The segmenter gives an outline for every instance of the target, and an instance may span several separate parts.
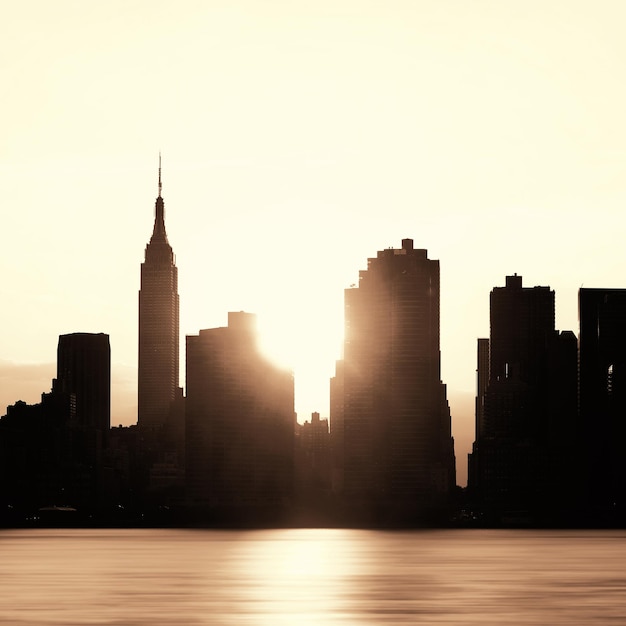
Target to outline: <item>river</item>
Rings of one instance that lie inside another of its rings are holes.
[[[542,624],[626,624],[626,531],[455,530],[387,531],[336,529],[290,529],[245,531],[126,529],[22,529],[0,531],[0,625],[15,626],[82,626],[257,625],[270,626],[414,624]]]

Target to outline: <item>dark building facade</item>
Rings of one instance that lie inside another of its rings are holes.
[[[276,513],[293,496],[295,411],[293,373],[276,367],[261,354],[257,345],[255,316],[247,312],[228,313],[228,326],[204,330],[186,338],[186,462],[187,495],[190,506],[207,508],[220,513],[258,509]]]
[[[574,433],[576,418],[577,343],[574,333],[555,331],[555,292],[548,287],[523,288],[521,275],[506,276],[506,287],[495,287],[490,294],[490,341],[479,340],[476,415],[476,438],[469,466],[470,490],[479,506],[495,521],[517,516],[550,521],[556,517],[570,514],[573,508]],[[485,351],[489,347],[489,364],[485,363]]]
[[[483,338],[477,340],[477,378],[476,376],[477,390],[476,405],[475,410],[476,422],[475,426],[477,439],[481,437],[484,429],[485,413],[484,401],[489,382],[489,374],[490,370],[489,359],[489,339]]]
[[[294,469],[295,468],[295,501],[294,523],[308,525],[325,526],[335,521],[336,509],[336,503],[331,493],[332,468],[329,423],[329,419],[321,419],[319,412],[313,412],[310,419],[301,424],[296,424]]]
[[[41,403],[34,405],[18,402],[8,408],[7,413],[0,421],[0,501],[10,503],[20,509],[33,511],[40,507],[70,504],[84,510],[95,510],[102,505],[105,497],[103,462],[110,429],[110,351],[109,336],[105,334],[74,333],[59,336],[57,352],[57,377],[53,382],[51,392],[42,394]]]
[[[584,470],[580,485],[583,489],[586,515],[592,520],[609,522],[626,520],[626,467],[624,449],[626,432],[626,289],[602,289],[582,288],[579,292],[579,391],[580,413],[579,436],[580,461]]]
[[[32,514],[40,507],[52,504],[82,504],[85,496],[94,492],[93,471],[75,459],[76,455],[83,456],[85,450],[77,449],[71,426],[72,403],[69,394],[54,393],[42,394],[42,402],[33,406],[20,401],[7,408],[7,414],[0,419],[0,524],[2,513],[19,510],[22,522],[26,513]]]
[[[106,444],[110,428],[111,374],[111,353],[109,335],[102,333],[73,333],[59,336],[57,352],[57,372],[56,385],[59,391],[73,395],[75,404],[73,408],[75,425],[97,432],[103,444]]]
[[[139,294],[138,406],[138,425],[144,437],[157,436],[167,422],[174,404],[179,396],[179,311],[178,274],[173,251],[168,241],[164,219],[164,203],[161,193],[161,168],[159,164],[158,195],[155,206],[155,217],[152,236],[145,250],[145,260],[141,266],[141,282]]]
[[[400,249],[386,249],[368,260],[368,269],[360,272],[358,287],[345,290],[345,331],[344,358],[334,382],[335,391],[343,397],[331,397],[331,404],[343,423],[343,433],[338,434],[331,411],[331,430],[335,441],[341,443],[340,462],[343,472],[341,483],[344,498],[377,517],[387,515],[400,521],[429,514],[445,507],[455,483],[454,451],[450,416],[445,387],[440,376],[439,261],[427,259],[427,250],[414,249],[412,239],[404,239]]]
[[[311,420],[297,425],[296,434],[296,447],[298,458],[299,481],[307,488],[316,489],[323,492],[330,492],[331,484],[331,453],[329,423],[328,419],[321,419],[318,411],[311,414]]]
[[[85,478],[83,491],[91,491],[99,502],[103,491],[103,454],[109,444],[111,397],[111,353],[109,335],[102,333],[73,333],[59,336],[57,353],[57,377],[53,385],[52,396],[58,397],[59,393],[70,398],[70,412],[68,425],[70,429],[72,441],[72,457],[77,467]],[[89,499],[84,494],[80,497],[83,502]]]

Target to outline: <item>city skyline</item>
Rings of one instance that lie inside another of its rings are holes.
[[[54,375],[57,338],[73,332],[109,333],[112,342],[112,424],[136,421],[138,268],[154,216],[156,156],[162,150],[168,233],[180,272],[181,339],[202,329],[225,325],[228,311],[255,312],[267,344],[295,369],[297,414],[302,422],[315,410],[328,417],[328,387],[341,346],[344,289],[355,282],[368,255],[407,236],[441,262],[441,376],[447,385],[460,476],[473,438],[476,338],[489,336],[488,293],[505,275],[522,274],[527,285],[547,285],[556,292],[556,327],[578,333],[577,289],[626,287],[620,270],[626,134],[626,90],[618,79],[626,46],[620,31],[626,8],[619,2],[397,2],[370,6],[344,1],[307,7],[289,3],[211,3],[148,4],[92,6],[30,2],[12,6],[2,24],[1,51],[10,62],[0,70],[7,91],[0,161],[5,239],[0,256],[6,306],[0,314],[1,405],[39,401]]]

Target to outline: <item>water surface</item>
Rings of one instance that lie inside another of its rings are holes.
[[[89,625],[143,626],[188,625],[253,625],[496,624],[626,624],[626,531],[451,530],[399,532],[335,529],[261,530],[257,531],[76,529],[36,530],[0,530],[0,624],[10,626]]]

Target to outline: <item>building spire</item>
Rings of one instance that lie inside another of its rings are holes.
[[[161,197],[162,188],[161,171],[161,153],[159,150],[159,158],[158,179],[158,197]]]
[[[155,219],[152,237],[150,241],[153,242],[162,242],[167,243],[167,238],[164,220],[164,201],[162,197],[162,178],[161,153],[159,150],[158,186],[158,196],[155,203]]]

